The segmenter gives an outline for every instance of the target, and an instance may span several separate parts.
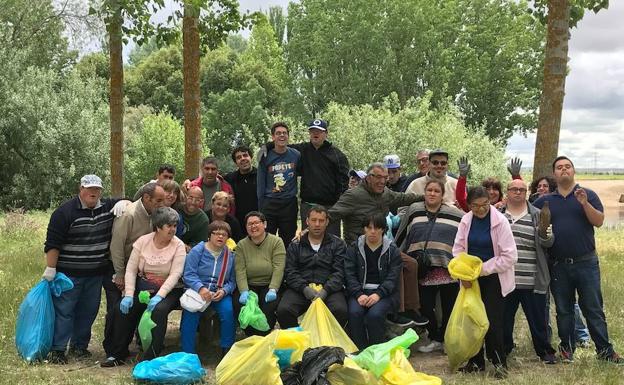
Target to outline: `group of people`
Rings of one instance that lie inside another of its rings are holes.
[[[460,370],[467,372],[485,371],[485,356],[493,363],[497,377],[506,375],[506,357],[514,348],[513,334],[515,315],[520,304],[526,316],[537,356],[545,363],[572,362],[575,349],[575,303],[582,309],[599,359],[623,364],[610,343],[603,308],[594,231],[605,220],[599,196],[575,183],[573,162],[563,155],[553,161],[553,174],[534,181],[531,192],[520,176],[521,161],[514,159],[508,167],[513,179],[505,185],[492,177],[466,190],[470,165],[464,156],[458,162],[459,178],[448,173],[449,154],[442,150],[417,152],[418,174],[403,176],[399,157],[391,154],[364,170],[351,170],[346,156],[328,141],[328,122],[317,118],[309,124],[309,142],[289,144],[289,125],[280,121],[271,126],[272,141],[260,149],[257,169],[252,164],[252,151],[244,145],[234,148],[231,156],[238,169],[222,176],[215,157],[203,159],[200,178],[176,184],[174,166],[161,165],[156,178],[140,188],[134,201],[102,198],[102,180],[93,174],[82,177],[78,196],[62,204],[51,216],[44,250],[46,257],[45,279],[52,280],[58,271],[68,275],[75,287],[54,300],[56,316],[54,338],[49,362],[64,364],[68,356],[88,358],[91,327],[99,309],[102,286],[106,295],[107,308],[103,345],[107,358],[100,366],[111,367],[125,364],[140,316],[148,309],[155,324],[150,346],[144,348],[140,360],[155,358],[162,351],[169,313],[182,305],[181,345],[182,351],[195,353],[198,325],[207,308],[213,309],[219,318],[221,355],[226,354],[234,343],[238,311],[255,295],[270,327],[293,328],[312,301],[320,297],[360,349],[385,341],[387,321],[404,326],[426,326],[429,341],[418,349],[425,353],[444,350],[444,333],[460,287],[469,288],[475,283],[455,280],[448,272],[448,263],[462,251],[480,258],[483,263],[478,283],[490,324],[483,349]],[[550,291],[554,295],[559,343],[558,350],[552,347],[548,312]],[[203,304],[199,309],[183,306],[186,295],[197,299]],[[243,331],[248,335],[264,335],[269,332],[248,326]],[[142,290],[150,293],[148,304],[138,301]],[[299,214],[303,232],[297,232]]]

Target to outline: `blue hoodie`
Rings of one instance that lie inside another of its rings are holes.
[[[186,257],[183,275],[183,279],[185,286],[199,292],[203,286],[215,293],[219,287],[218,282],[227,251],[227,262],[223,276],[223,282],[220,288],[224,289],[226,295],[231,295],[236,287],[234,264],[235,260],[234,252],[225,247],[216,259],[205,247],[205,242],[202,241],[192,248]]]
[[[259,161],[257,175],[257,185],[258,207],[262,209],[265,198],[271,198],[288,200],[297,196],[297,177],[299,173],[301,154],[296,150],[288,147],[286,152],[282,154],[276,153],[275,150],[270,150],[266,157],[262,157]]]

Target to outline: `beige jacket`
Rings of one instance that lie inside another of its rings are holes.
[[[457,182],[457,179],[447,176],[440,179],[445,185],[445,191],[443,199],[443,202],[450,206],[454,206],[456,199],[455,194]],[[427,182],[433,179],[438,179],[432,177],[428,175],[418,178],[411,182],[407,188],[406,193],[412,193],[422,195],[424,195]]]
[[[143,205],[140,199],[127,206],[122,216],[115,219],[113,224],[112,235],[110,246],[110,254],[116,276],[125,276],[125,269],[131,254],[134,242],[140,237],[153,231],[150,217]]]

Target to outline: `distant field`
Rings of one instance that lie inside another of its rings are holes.
[[[576,179],[579,180],[624,180],[624,174],[611,174],[613,175],[607,174],[576,174]]]

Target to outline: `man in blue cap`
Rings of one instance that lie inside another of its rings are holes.
[[[343,152],[327,140],[329,123],[321,119],[314,119],[308,124],[308,128],[310,141],[296,144],[289,144],[289,147],[296,149],[301,153],[301,161],[300,212],[302,227],[307,229],[306,220],[310,208],[316,205],[320,205],[328,208],[334,205],[349,186],[349,175],[350,167],[347,159]],[[340,237],[340,221],[332,221],[326,231]],[[271,150],[268,145],[266,150]]]

